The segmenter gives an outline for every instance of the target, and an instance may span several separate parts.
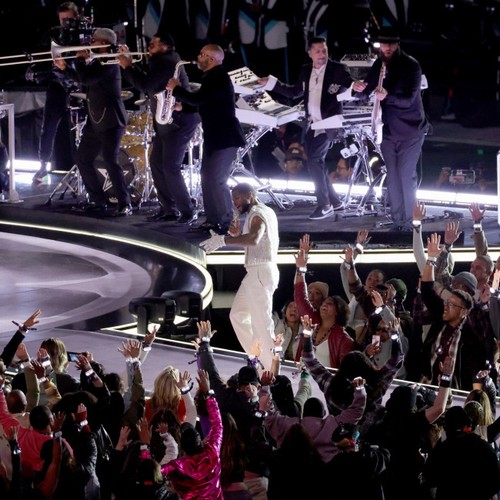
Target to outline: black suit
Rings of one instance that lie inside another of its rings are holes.
[[[326,174],[325,163],[326,155],[338,133],[338,129],[328,129],[324,132],[319,134],[308,126],[305,137],[305,146],[307,157],[307,164],[312,179],[314,183],[318,206],[323,207],[330,205],[337,206],[341,203]],[[337,95],[348,89],[353,81],[345,66],[337,62],[329,60],[324,71],[323,83],[321,91],[321,100],[320,104],[321,118],[324,119],[334,115],[342,114],[343,110],[342,103],[337,100]],[[304,96],[304,103],[308,125],[310,125],[310,117],[311,111],[309,107],[311,74],[313,74],[313,65],[310,63],[303,66],[297,81],[294,85],[288,85],[278,82],[272,90],[293,100]]]
[[[81,57],[76,64],[76,72],[79,81],[86,86],[88,118],[83,130],[81,139],[76,156],[76,162],[91,202],[106,204],[108,200],[103,189],[102,183],[94,166],[94,159],[101,153],[120,207],[130,204],[130,198],[123,172],[118,161],[121,141],[127,122],[127,114],[121,96],[121,73],[118,64],[103,64],[97,59],[87,65]]]
[[[200,115],[191,107],[186,104],[180,112],[174,111],[172,117],[172,123],[163,125],[154,120],[154,134],[150,159],[151,171],[159,202],[165,214],[172,214],[179,210],[183,215],[192,216],[192,206],[189,194],[181,171],[181,167],[187,146],[195,131],[200,121]],[[154,117],[156,113],[158,101],[154,95],[164,90],[169,79],[173,76],[176,64],[181,59],[175,51],[169,53],[152,55],[149,61],[148,69],[143,71],[135,65],[124,69],[124,76],[134,87],[150,96],[151,110]],[[184,88],[189,84],[183,64],[179,72],[179,78]]]
[[[202,122],[204,137],[204,146],[201,171],[201,180],[204,203],[204,208],[208,223],[213,225],[228,226],[232,218],[232,201],[227,183],[238,148],[245,144],[243,133],[241,126],[235,115],[235,99],[233,86],[227,72],[220,65],[212,68],[204,73],[199,91],[192,93],[179,86],[174,89],[173,94],[176,99],[198,107]]]

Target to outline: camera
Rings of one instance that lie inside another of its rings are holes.
[[[456,170],[451,170],[449,181],[452,184],[475,184],[475,170],[471,169],[458,169]]]
[[[64,46],[72,46],[89,45],[92,39],[93,29],[92,25],[85,19],[65,18],[59,30],[58,43]]]

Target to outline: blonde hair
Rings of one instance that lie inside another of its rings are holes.
[[[65,345],[60,339],[56,338],[50,338],[45,340],[41,343],[40,347],[46,350],[50,358],[51,363],[53,370],[57,373],[61,373],[65,370],[69,363],[68,359],[67,352]]]
[[[155,378],[153,390],[150,401],[150,407],[153,412],[155,412],[161,409],[164,410],[168,409],[174,411],[176,414],[181,400],[181,394],[177,384],[180,377],[178,369],[175,368],[169,365]]]

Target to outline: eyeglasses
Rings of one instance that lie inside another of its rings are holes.
[[[444,300],[443,302],[444,306],[460,308],[461,309],[466,309],[466,307],[460,305],[452,302],[448,300]]]

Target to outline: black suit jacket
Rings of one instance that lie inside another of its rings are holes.
[[[156,113],[158,102],[155,94],[165,90],[168,80],[174,76],[175,66],[181,59],[177,52],[168,53],[150,56],[148,67],[145,71],[136,65],[133,65],[123,70],[123,74],[126,79],[132,86],[148,95],[150,99],[151,111],[154,117]],[[174,111],[172,115],[174,124],[180,125],[185,121],[186,117],[199,122],[200,118],[194,107],[185,105],[181,111]],[[189,82],[185,69],[185,65],[180,65],[178,77],[183,88],[188,88]],[[167,126],[158,124],[155,119],[154,124],[155,129]]]
[[[235,100],[234,89],[229,76],[222,66],[218,65],[207,71],[203,75],[200,88],[197,92],[191,92],[179,86],[174,89],[173,94],[175,98],[194,106],[197,106],[201,117],[204,137],[204,147],[208,153],[217,150],[232,147],[242,147],[245,143],[242,128],[235,114]]]
[[[96,59],[87,65],[83,59],[79,58],[76,63],[76,73],[79,81],[86,86],[87,98],[88,119],[87,126],[90,124],[97,130],[105,130],[110,128],[123,127],[127,125],[128,118],[124,104],[121,98],[121,72],[118,64],[102,64],[101,61]]]
[[[353,79],[345,66],[341,63],[329,60],[326,65],[322,89],[321,101],[320,105],[321,113],[323,119],[343,113],[343,109],[342,102],[337,101],[337,95],[348,89],[352,83]],[[309,115],[308,105],[309,103],[309,83],[313,67],[311,62],[303,66],[300,72],[297,82],[293,85],[288,85],[278,81],[273,90],[278,93],[291,99],[296,99],[304,96],[304,105],[307,119]],[[327,130],[328,135],[335,132]]]

